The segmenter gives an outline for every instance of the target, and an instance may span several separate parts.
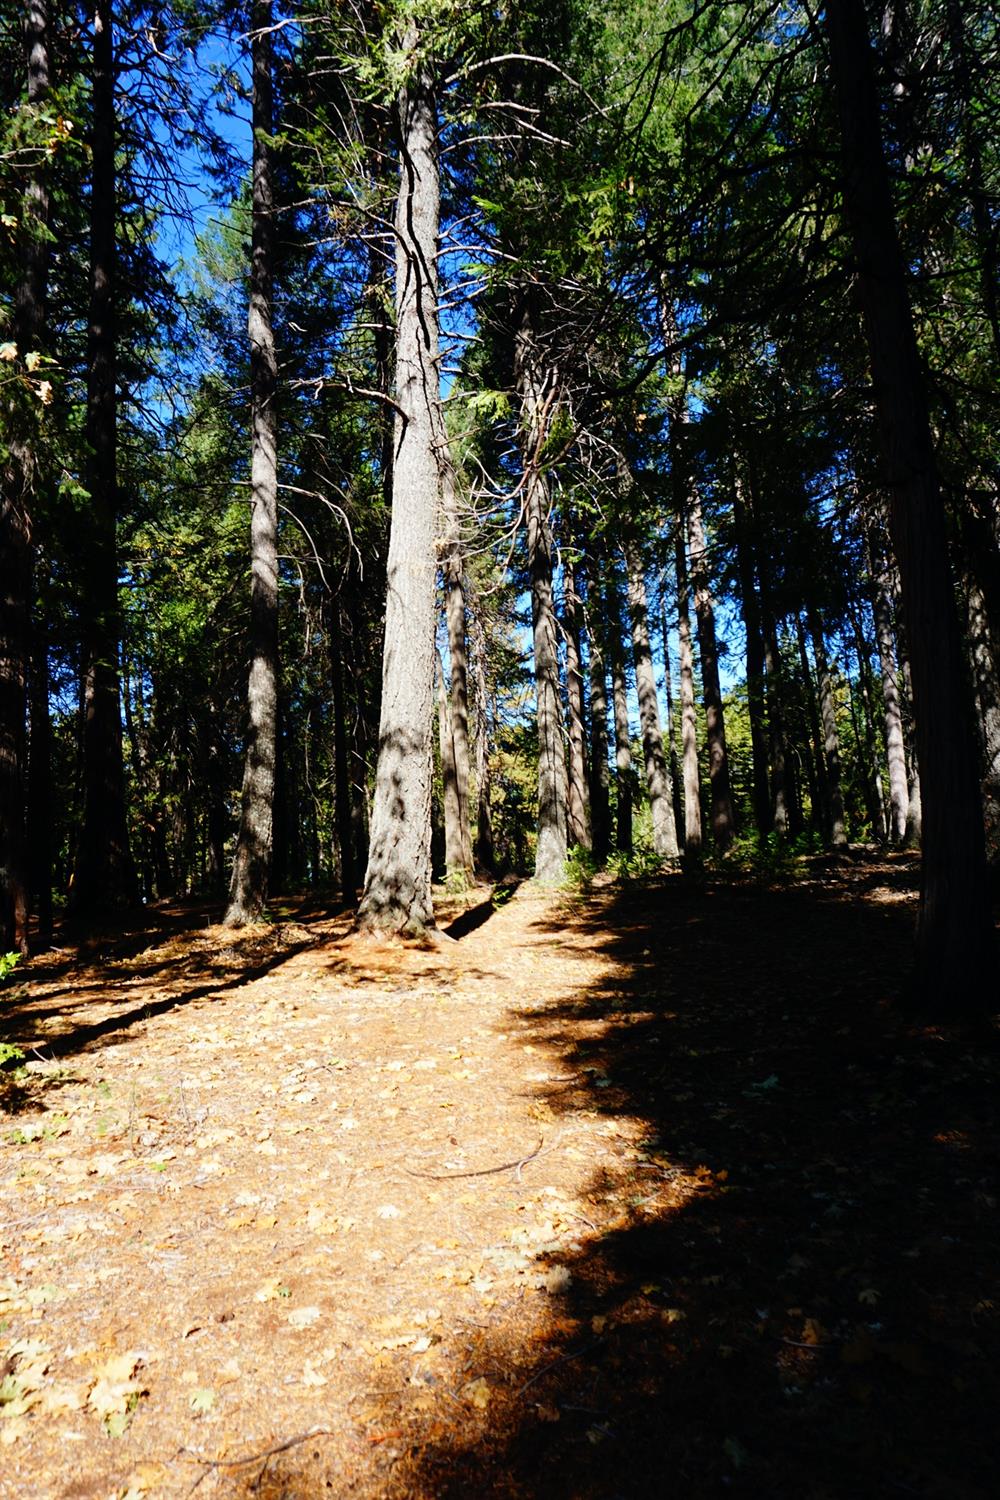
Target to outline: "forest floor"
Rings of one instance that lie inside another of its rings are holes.
[[[33,959],[3,992],[3,1034],[25,1050],[28,1065],[0,1085],[0,1495],[25,1500],[109,1500],[495,1497],[576,1500],[698,1495],[994,1497],[997,1493],[1000,1299],[1000,1052],[992,1035],[976,1038],[905,1024],[888,1003],[907,961],[914,910],[915,863],[861,854],[836,866],[817,861],[784,886],[710,875],[546,897],[526,885],[496,908],[482,889],[452,938],[394,946],[358,939],[346,917],[291,905],[269,926],[234,935],[191,906],[150,909],[146,926]]]

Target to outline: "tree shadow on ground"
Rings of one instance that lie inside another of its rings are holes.
[[[386,1495],[578,1500],[728,1493],[789,1497],[913,1495],[964,1500],[996,1494],[998,1379],[998,1051],[994,1042],[908,1028],[887,1005],[911,950],[912,906],[844,899],[840,886],[772,891],[709,880],[698,892],[679,879],[585,905],[575,923],[549,919],[547,930],[594,941],[618,964],[616,981],[521,1016],[563,1080],[548,1095],[555,1114],[589,1109],[621,1125],[619,1170],[593,1179],[588,1200],[595,1232],[558,1261],[573,1277],[558,1298],[548,1340],[527,1346],[499,1322],[481,1335],[473,1366],[498,1384],[488,1415],[435,1435],[415,1431],[385,1488]],[[304,1496],[316,1492],[304,1478],[286,1492]]]

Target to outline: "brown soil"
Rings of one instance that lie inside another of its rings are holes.
[[[147,928],[32,961],[3,1000],[5,1032],[29,1057],[1,1091],[0,1494],[25,1500],[160,1497],[528,1497],[589,1500],[674,1495],[989,1497],[997,1494],[998,1328],[998,1056],[994,1040],[908,1027],[889,1006],[911,941],[913,863],[863,857],[780,888],[681,877],[569,899],[522,890],[495,912],[489,903],[427,946],[363,942],[344,919],[290,909],[279,924],[236,936],[187,908],[158,909]]]

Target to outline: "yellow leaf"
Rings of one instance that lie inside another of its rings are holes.
[[[483,1410],[489,1405],[492,1393],[489,1384],[482,1376],[462,1387],[461,1396],[476,1408]]]

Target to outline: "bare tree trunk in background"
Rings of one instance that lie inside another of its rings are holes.
[[[555,371],[541,369],[529,292],[523,298],[515,341],[515,376],[521,403],[521,438],[523,449],[528,566],[531,588],[539,761],[538,837],[534,877],[541,883],[558,884],[564,878],[567,849],[566,812],[567,802],[567,774],[562,732],[562,709],[559,679],[558,634],[553,585],[552,542],[549,519],[551,500],[547,476],[541,464],[541,453],[549,432],[551,412],[558,400]]]
[[[624,630],[618,584],[609,571],[604,620],[605,626],[604,640],[607,646],[611,672],[613,717],[615,734],[616,790],[617,809],[615,839],[616,848],[621,852],[632,853],[633,843],[632,763],[625,663],[622,645]]]
[[[589,850],[592,845],[589,793],[586,758],[586,739],[581,648],[581,624],[582,604],[577,592],[573,563],[568,548],[563,561],[564,599],[569,758],[568,811],[569,837],[574,845]]]
[[[747,693],[752,755],[754,815],[758,833],[763,837],[772,832],[773,822],[768,771],[764,689],[765,653],[761,622],[760,600],[757,587],[748,513],[748,500],[741,475],[736,474],[733,495],[737,567],[746,637]]]
[[[608,714],[606,666],[602,641],[603,616],[597,583],[591,573],[587,588],[587,628],[589,647],[589,681],[591,742],[590,761],[590,802],[594,857],[599,865],[604,865],[610,852],[611,834],[610,809],[610,777],[608,761]]]
[[[266,904],[272,859],[278,719],[279,660],[278,623],[279,600],[277,502],[277,362],[272,316],[275,233],[275,207],[272,154],[273,110],[271,0],[254,0],[252,15],[253,136],[252,231],[249,322],[252,442],[251,457],[251,536],[250,671],[248,691],[248,725],[240,823],[225,923],[235,927],[261,919]]]
[[[710,781],[713,839],[716,854],[724,853],[730,846],[736,831],[732,799],[723,702],[719,675],[717,634],[701,499],[695,486],[691,486],[688,493],[687,520],[691,579],[693,583],[702,677],[702,692],[706,715],[706,735]]]
[[[417,59],[420,37],[416,25],[409,21],[402,44],[414,76],[398,93],[401,179],[396,212],[396,416],[378,763],[371,821],[369,862],[358,917],[363,928],[393,932],[419,931],[433,925],[431,851],[432,743],[435,635],[435,538],[441,483],[441,447],[444,437],[440,392],[436,254],[438,249],[440,202],[436,99],[428,66]]]
[[[32,582],[32,528],[31,495],[36,482],[35,457],[28,434],[20,431],[13,411],[7,455],[0,472],[0,944],[4,951],[28,952],[28,896],[30,856],[25,836],[25,808],[27,784],[26,721]],[[46,231],[50,214],[50,195],[43,164],[33,170],[23,193],[17,251],[22,274],[14,295],[13,332],[19,362],[41,349],[45,331],[49,248]],[[24,30],[28,106],[33,114],[43,109],[50,88],[47,0],[29,0]]]
[[[85,708],[83,747],[84,813],[71,896],[73,913],[89,915],[130,905],[136,892],[125,814],[119,671],[120,616],[118,603],[117,482],[116,298],[117,294],[115,69],[111,0],[97,0],[94,10],[90,302],[87,342],[86,487],[90,495],[89,532],[84,548],[85,566],[81,613],[83,624],[82,656]]]
[[[666,602],[661,589],[660,629],[663,647],[665,711],[666,716],[668,760],[670,771],[675,834],[679,848],[684,840],[684,818],[681,794],[681,781],[677,749],[670,655],[670,633],[667,619]],[[665,574],[661,581],[665,585]]]
[[[474,879],[474,865],[470,821],[469,796],[470,776],[468,664],[464,578],[464,560],[461,542],[455,472],[446,448],[440,455],[442,474],[442,508],[445,532],[443,570],[450,667],[450,711],[459,829],[458,845],[446,856],[447,869],[461,872],[468,881]]]
[[[822,623],[817,611],[809,609],[809,626],[812,639],[818,679],[819,699],[824,741],[823,745],[830,814],[830,841],[834,848],[846,848],[848,843],[845,824],[842,784],[839,736],[836,718],[836,707],[833,674],[826,652]]]
[[[813,803],[813,821],[828,839],[832,820],[830,811],[822,733],[820,723],[818,707],[818,695],[808,654],[806,635],[801,616],[795,613],[796,637],[805,695],[805,706],[812,749],[810,760],[814,767],[811,779],[811,795]]]
[[[355,856],[353,801],[349,757],[349,727],[347,722],[343,667],[344,659],[344,637],[339,596],[328,595],[325,602],[333,719],[335,828],[338,857],[338,877],[341,894],[346,905],[353,906],[357,898],[358,871]]]
[[[625,548],[629,608],[636,682],[647,784],[652,818],[654,852],[662,858],[677,859],[679,851],[673,814],[669,769],[664,751],[648,624],[648,602],[642,559],[637,546],[631,542]]]
[[[462,831],[455,749],[453,717],[448,695],[440,654],[436,653],[437,708],[442,779],[445,849],[445,863],[448,873],[455,869],[464,873]]]
[[[490,875],[495,869],[495,859],[491,809],[490,763],[491,737],[491,705],[487,672],[487,651],[486,634],[477,599],[474,594],[469,616],[473,653],[473,672],[475,684],[476,728],[475,738],[476,758],[477,833],[475,848],[476,866]]]
[[[966,691],[946,525],[921,366],[882,139],[879,101],[863,0],[828,0],[824,15],[842,143],[844,201],[857,263],[857,284],[865,322],[885,476],[890,499],[890,529],[901,578],[912,676],[923,810],[921,895],[912,996],[921,1008],[947,1019],[994,1010],[997,990],[994,935],[986,865],[976,743]]]
[[[684,792],[685,851],[689,854],[700,854],[702,840],[700,793],[700,777],[697,741],[697,723],[695,703],[693,650],[689,606],[689,591],[685,535],[686,519],[683,507],[677,517],[675,548],[677,583],[677,610],[680,659],[681,738]]]
[[[879,766],[877,743],[874,676],[871,668],[870,653],[862,622],[862,606],[859,598],[854,598],[849,605],[864,713],[864,780],[866,804],[873,833],[883,843],[887,836],[888,822],[884,788]]]
[[[977,702],[982,758],[982,790],[988,850],[994,859],[1000,850],[1000,682],[984,597],[975,579],[970,576],[967,583],[966,598],[968,625],[967,635],[974,689]]]
[[[771,784],[772,828],[782,838],[788,833],[789,817],[787,772],[786,768],[787,750],[785,722],[783,669],[775,623],[768,613],[764,623],[764,641],[767,693],[767,718]]]
[[[890,839],[893,844],[903,844],[907,834],[907,811],[909,799],[899,677],[893,634],[891,598],[884,563],[878,558],[874,541],[870,535],[869,539],[872,579],[872,604],[883,694],[890,805]]]
[[[45,605],[47,592],[43,579],[39,579],[42,607],[36,617],[32,640],[29,685],[30,738],[28,771],[27,820],[30,836],[28,864],[30,890],[37,919],[37,939],[40,949],[51,944],[53,921],[52,883],[52,736],[49,703],[50,685]]]

